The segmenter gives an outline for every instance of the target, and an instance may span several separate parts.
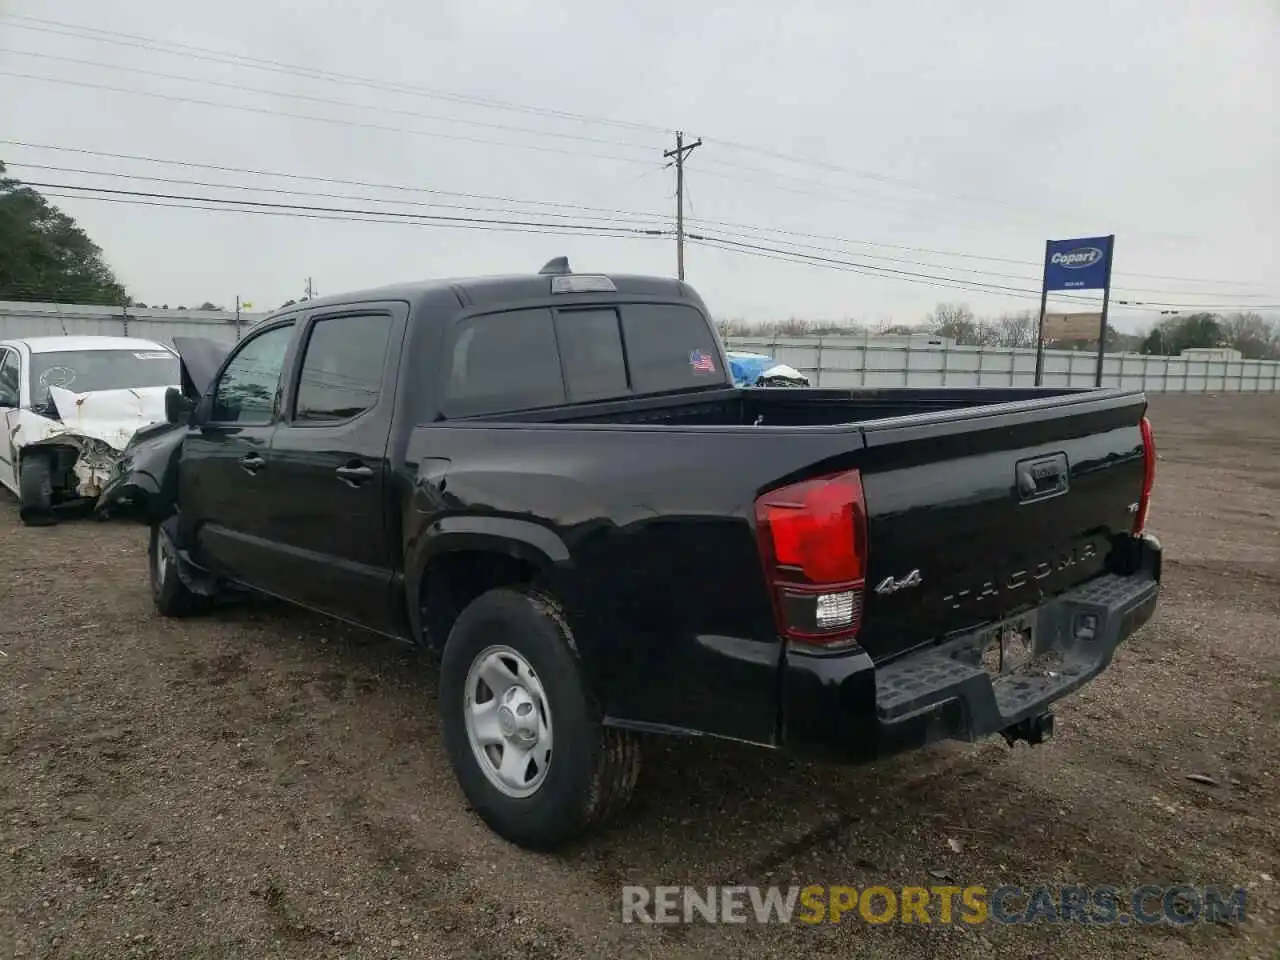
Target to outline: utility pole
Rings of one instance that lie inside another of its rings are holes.
[[[676,169],[676,228],[678,279],[685,280],[684,255],[683,203],[684,189],[684,157],[703,143],[701,138],[690,144],[685,145],[682,131],[676,131],[676,149],[664,152],[663,156],[673,159]]]
[[[1105,341],[1108,328],[1108,316],[1111,288],[1112,268],[1114,249],[1114,234],[1108,238],[1104,280],[1104,293],[1101,311],[1098,348],[1097,352],[1095,378],[1095,388],[1100,388],[1102,384],[1105,350],[1106,346]]]
[[[1046,250],[1043,267],[1042,280],[1042,291],[1036,337],[1036,355],[1034,379],[1034,385],[1039,388],[1042,384],[1044,361],[1044,328],[1047,304],[1050,247],[1052,242],[1046,240]]]
[[[315,297],[312,278],[308,277],[306,281],[305,292],[305,299],[310,300]]]
[[[236,296],[235,317],[235,326],[236,340],[238,343],[241,338],[241,299],[239,295]]]

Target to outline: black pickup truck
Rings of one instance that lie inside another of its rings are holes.
[[[674,279],[573,274],[562,258],[535,275],[415,283],[296,304],[266,319],[231,350],[180,341],[185,395],[171,390],[167,423],[139,433],[102,499],[105,510],[131,509],[151,524],[151,585],[161,614],[188,615],[229,591],[265,593],[439,652],[443,735],[465,797],[496,832],[521,845],[549,849],[580,833],[627,799],[637,779],[641,734],[707,735],[858,763],[945,739],[971,740],[994,733],[1036,744],[1052,732],[1050,705],[1106,668],[1119,644],[1153,615],[1159,590],[1161,547],[1144,529],[1156,461],[1144,394],[1126,390],[1004,389],[736,389],[727,375],[724,350],[699,296]]]

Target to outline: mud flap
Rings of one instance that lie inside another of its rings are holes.
[[[218,583],[214,577],[191,562],[186,552],[177,545],[176,536],[178,518],[176,513],[158,525],[158,536],[165,538],[171,551],[171,555],[176,558],[177,573],[181,582],[189,591],[200,596],[213,597],[219,593]]]

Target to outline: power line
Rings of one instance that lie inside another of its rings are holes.
[[[398,127],[353,120],[302,114],[238,104],[231,104],[201,99],[72,80],[67,78],[50,77],[0,69],[0,74],[18,78],[147,97],[167,101],[234,110],[273,117],[285,117],[341,126],[454,140],[472,143],[564,155],[587,159],[595,159],[643,165],[651,165],[652,161],[634,157],[578,152],[543,145],[487,139],[458,134]]]
[[[669,128],[488,98],[437,90],[293,64],[111,30],[13,14],[0,14],[19,28],[128,47],[227,65],[233,65],[319,80],[439,99],[488,108],[611,126],[617,128],[669,134],[674,132]],[[878,183],[897,186],[971,204],[1013,206],[1009,201],[974,197],[942,191],[910,179],[858,170],[824,161],[800,157],[772,149],[723,138],[712,138],[716,144],[730,149],[749,152],[790,163],[818,168]],[[720,159],[707,161],[717,165],[786,177],[804,183],[817,182]],[[122,66],[98,64],[113,69],[141,71]],[[906,202],[909,198],[891,198]]]
[[[931,203],[935,206],[930,216],[937,217],[936,205],[941,201],[981,208],[1001,208],[1003,213],[994,218],[1024,224],[1041,224],[1046,216],[1061,216],[1045,207],[1034,207],[1026,203],[987,196],[982,197],[943,190],[917,181],[853,169],[835,164],[786,154],[765,148],[707,137],[707,143],[781,159],[787,162],[821,168],[856,178],[923,194],[929,196],[899,196],[858,191],[840,184],[842,189],[858,197],[905,204]],[[799,195],[838,199],[848,203],[865,201],[836,193],[831,183],[808,176],[802,176],[716,158],[707,158],[707,164],[779,178],[802,185],[820,188],[821,192],[801,190],[771,181],[732,176],[722,173],[712,173],[723,180],[754,183],[775,190]],[[1166,236],[1178,239],[1197,239],[1190,234],[1167,234],[1151,231],[1151,236]],[[1142,228],[1125,228],[1132,233],[1149,233]],[[973,213],[965,210],[964,215],[972,220]]]
[[[1038,284],[1042,277],[1023,274],[935,263],[907,258],[868,253],[859,253],[855,255],[865,258],[922,267],[1015,280]],[[1112,285],[1113,292],[1158,293],[1167,296],[1216,297],[1230,297],[1244,300],[1255,299],[1266,299],[1271,294],[1239,294],[1210,291],[1173,291],[1161,288],[1148,288]],[[769,234],[790,232],[770,230],[766,228],[755,228],[756,234],[720,229],[716,231],[719,236],[749,242],[768,240],[779,242]],[[788,242],[793,247],[825,253],[851,255],[849,250],[792,240]],[[715,221],[698,221],[708,223]]]
[[[497,225],[487,223],[425,222],[418,219],[390,219],[394,215],[380,211],[373,211],[371,216],[359,215],[350,216],[294,210],[261,209],[223,206],[223,201],[203,198],[192,198],[195,202],[189,203],[76,193],[45,192],[43,196],[64,199],[87,200],[152,207],[193,210],[207,212],[232,213],[337,222],[360,222],[391,225],[422,226],[476,230],[482,232],[517,233],[557,236],[584,236],[623,239],[650,239],[657,235],[618,228],[586,227],[564,224],[549,224],[544,228]],[[506,224],[503,220],[494,224]]]
[[[255,93],[331,106],[375,111],[437,122],[453,123],[488,129],[644,150],[651,148],[647,145],[607,138],[514,126],[508,124],[429,114],[382,105],[359,103],[305,94],[255,87],[241,84],[144,69],[137,67],[32,51],[26,51],[0,47],[0,53],[46,59],[170,80],[175,80],[240,92]]]
[[[1040,296],[1040,290],[909,271],[806,253],[801,251],[733,240],[727,238],[689,233],[688,240],[768,259],[781,259],[817,266],[824,266],[862,274],[938,286],[946,285],[952,288],[999,295],[1015,295]],[[1177,307],[1185,310],[1240,309],[1240,304],[1184,304],[1156,301],[1135,302],[1116,300],[1117,304],[1140,308]],[[1097,303],[1097,299],[1059,293],[1054,299],[1083,303]],[[1280,309],[1280,303],[1252,305],[1253,309]]]
[[[503,195],[449,191],[426,187],[348,179],[87,149],[0,138],[0,143],[38,151],[46,151],[187,168],[408,193],[424,194],[616,215],[624,219],[654,220],[663,217],[661,213],[547,200],[531,200]],[[686,223],[718,228],[716,232],[745,240],[754,239],[775,240],[784,236],[791,245],[819,251],[846,254],[850,251],[799,242],[790,238],[828,240],[850,246],[861,246],[943,257],[1035,267],[1042,265],[1034,261],[853,238],[837,235],[787,229],[689,216]],[[1015,274],[949,265],[933,264],[909,258],[862,252],[858,255],[866,258],[992,276],[1033,281],[1037,278]],[[1215,296],[1248,299],[1263,298],[1269,294],[1232,293],[1225,291],[1177,291],[1117,284],[1116,289],[1131,292],[1154,292],[1166,295],[1204,297]],[[1255,285],[1245,281],[1205,280],[1188,277],[1166,277],[1188,283],[1218,283],[1243,286]],[[62,168],[16,161],[14,165],[79,172],[78,168]],[[116,175],[133,179],[154,179],[167,182],[166,178],[144,178],[140,175],[106,173],[101,175]],[[1150,277],[1146,274],[1117,272],[1116,276]],[[185,181],[189,185],[205,185],[198,181]],[[235,189],[267,190],[236,186]]]
[[[732,174],[716,170],[703,170],[701,175],[732,183],[744,183],[795,196],[801,196],[850,205],[864,206],[868,203],[904,205],[917,210],[922,203],[928,203],[929,219],[935,221],[958,222],[971,226],[975,219],[1024,226],[1042,224],[1049,213],[1017,215],[1012,203],[991,201],[979,202],[935,190],[935,198],[892,195],[861,190],[843,184],[835,185],[822,181],[709,158],[706,163],[763,174],[770,179]],[[1008,209],[996,210],[953,209],[940,208],[941,203],[958,202],[989,207],[999,206]],[[804,189],[778,182],[777,178],[782,178],[813,189]],[[1148,231],[1130,228],[1131,233],[1142,234]],[[1168,235],[1187,240],[1191,235]],[[1161,235],[1151,231],[1152,236]]]
[[[529,205],[539,204],[571,209],[593,210],[613,215],[609,216],[579,215],[581,219],[610,223],[659,219],[659,214],[547,201],[532,201],[494,195],[458,193],[427,188],[375,183],[202,163],[28,143],[22,141],[0,140],[23,147],[197,168],[326,183],[350,184],[372,188],[490,200]],[[159,177],[38,164],[29,164],[20,161],[14,165],[101,176],[255,192],[302,196],[324,196],[370,203],[393,203],[389,199],[328,194],[273,188]],[[768,234],[822,238],[827,235],[784,230],[699,218],[698,223],[721,224],[766,236],[753,236],[722,229],[718,231],[722,238],[743,242],[763,239],[779,242]],[[1032,284],[1037,279],[1017,274],[940,264],[900,257],[863,253],[864,258],[1024,281]],[[891,249],[916,250],[935,255],[949,255],[1033,266],[1034,262],[944,251],[836,237],[830,237],[838,242],[886,247]],[[410,205],[526,215],[529,211],[407,201]],[[791,240],[791,246],[827,253],[848,254],[849,251]],[[1218,296],[1254,299],[1264,296],[1259,294],[1233,294],[1222,292]],[[1183,296],[1212,297],[1214,292],[1179,291]],[[568,215],[539,211],[538,215],[568,220]],[[1146,305],[1139,302],[1130,304],[1129,299],[1117,299],[1118,305]],[[1244,303],[1226,305],[1231,308],[1242,309],[1253,305]],[[1117,291],[1140,291],[1144,288],[1116,287]],[[1176,304],[1187,309],[1196,309],[1196,304]],[[951,282],[963,282],[964,278],[948,277]],[[1176,295],[1174,291],[1153,291],[1171,295]],[[1212,305],[1204,304],[1199,306],[1208,310]],[[1086,298],[1080,298],[1078,302],[1091,302]],[[874,268],[876,264],[867,264],[867,268]]]
[[[142,205],[173,207],[202,210],[232,209],[240,212],[298,216],[311,219],[334,219],[384,223],[419,223],[470,228],[506,228],[521,232],[565,233],[571,231],[580,235],[636,236],[651,237],[670,235],[668,231],[576,224],[563,224],[407,213],[379,210],[368,210],[172,194],[28,181],[28,186],[54,191],[73,191],[69,193],[50,192],[45,196],[136,202]],[[719,238],[691,234],[688,239],[765,256],[839,268],[874,276],[886,276],[925,281],[933,285],[956,289],[1034,293],[1005,286],[920,274],[872,265],[861,264]]]
[[[311,79],[445,100],[474,106],[633,130],[669,134],[673,130],[661,126],[433,89],[308,67],[117,31],[9,13],[0,13],[0,17],[9,20],[15,27],[69,37],[141,49],[163,54],[276,72]],[[802,157],[769,148],[711,136],[708,141],[729,148],[753,153],[789,163],[818,168],[879,183],[893,185],[967,203],[1011,207],[1009,200],[949,193],[910,179],[855,169],[826,161]],[[712,158],[709,163],[787,177],[791,176]],[[1179,280],[1184,278],[1144,274],[1147,278]],[[876,197],[910,203],[910,197]],[[543,131],[525,131],[537,135],[562,135]],[[820,183],[806,178],[789,177],[804,183]],[[99,64],[114,69],[132,69],[113,65]],[[788,190],[776,184],[764,184],[775,189]],[[450,117],[452,122],[474,122]],[[1232,284],[1238,281],[1203,281]],[[141,91],[125,91],[144,95]],[[49,80],[53,78],[28,77]]]
[[[984,289],[1001,290],[1020,293],[1034,292],[1002,284],[996,284],[973,280],[928,274],[854,261],[849,261],[793,250],[734,240],[722,237],[689,234],[689,238],[715,243],[748,252],[796,257],[819,264],[831,264],[864,272],[868,275],[911,278],[961,284],[976,290]]]
[[[1011,202],[986,198],[980,199],[938,190],[928,186],[897,178],[872,174],[826,164],[819,161],[808,161],[814,165],[849,174],[855,177],[902,189],[930,194],[930,197],[901,197],[872,194],[864,194],[860,191],[849,191],[859,195],[880,196],[884,199],[907,203],[934,202],[939,198],[979,206],[997,206],[1015,208]],[[816,179],[717,158],[709,159],[707,163],[716,166],[783,179],[804,185],[818,186],[830,191],[831,184]],[[744,145],[739,149],[749,149],[768,155],[774,155],[772,151],[761,148],[751,148]],[[720,146],[730,146],[727,142],[716,140],[707,141]],[[807,162],[797,159],[790,162],[801,163]],[[724,179],[734,179],[722,174]]]
[[[488,108],[669,135],[675,131],[668,127],[611,118],[434,89],[309,67],[134,34],[35,17],[6,13],[0,15],[20,28],[169,54],[223,64],[228,64],[334,82],[445,100]],[[894,185],[978,204],[995,203],[1010,205],[1007,201],[945,193],[927,185],[906,178],[860,170],[721,137],[708,137],[707,141],[729,149],[753,153],[789,163],[818,168],[883,184]],[[724,166],[771,173],[744,165],[718,159],[709,162]]]
[[[76,191],[72,194],[46,194],[50,196],[82,196],[87,193],[104,193],[112,196],[181,201],[237,207],[251,211],[265,209],[283,211],[336,214],[343,218],[378,217],[377,223],[416,219],[437,224],[482,224],[498,226],[574,229],[581,234],[665,236],[671,231],[656,229],[639,229],[627,224],[563,224],[490,218],[418,214],[392,210],[365,210],[297,204],[282,204],[259,200],[157,193],[81,185],[55,184],[28,181],[28,186]],[[870,276],[895,278],[981,293],[1035,295],[1036,290],[952,276],[924,273],[817,255],[804,250],[773,247],[729,237],[689,234],[689,238],[726,249],[821,266],[833,266]],[[1181,304],[1168,301],[1135,301],[1117,297],[1116,305],[1136,307],[1176,307],[1187,310],[1259,308],[1271,309],[1277,304]],[[1085,304],[1097,304],[1096,298],[1065,294],[1058,299]],[[216,188],[272,191],[267,188],[244,187],[236,185],[214,184]],[[313,196],[319,195],[300,191],[276,191]],[[173,182],[200,185],[190,181]],[[1032,278],[1015,278],[1030,282]],[[520,213],[522,211],[491,211]],[[347,197],[353,200],[370,199]]]
[[[275,187],[264,187],[106,171],[46,164],[34,164],[18,161],[10,165],[17,167],[111,178],[200,187],[293,196],[347,200],[368,203],[399,203],[417,207],[451,209],[468,211],[528,215],[531,211],[505,207],[494,207],[426,201],[393,199],[324,192],[297,190]],[[605,216],[580,213],[561,213],[537,211],[538,216],[606,222],[630,226],[639,223],[652,223],[656,217],[635,217]]]
[[[921,202],[921,198],[913,198],[871,193],[846,186],[836,189],[829,184],[803,178],[789,178],[799,182],[821,188],[816,190],[784,185],[772,180],[741,176],[714,170],[703,170],[700,175],[732,183],[745,183],[792,195],[809,197],[846,204],[864,204],[869,201],[916,205]],[[711,160],[707,162],[744,170],[761,172],[774,177],[783,175],[735,164],[727,164],[721,161]]]
[[[472,105],[633,129],[669,133],[667,128],[514,103],[506,101],[431,90],[292,64],[109,30],[11,14],[6,16],[20,28],[136,48],[173,56],[177,50],[186,58],[247,67],[318,80],[446,99]],[[904,178],[856,170],[827,162],[798,157],[770,149],[719,137],[715,142],[724,147],[751,152],[792,163],[803,164],[883,184],[899,186],[940,197],[971,204],[1012,207],[1011,202],[950,193]],[[761,169],[720,159],[710,159],[708,163],[788,178],[802,183],[829,186],[810,179]],[[134,72],[149,73],[135,68],[87,61],[73,61]],[[882,197],[899,202],[919,202],[919,198]],[[193,79],[162,73],[152,75],[187,80]],[[788,190],[776,184],[764,183],[774,189]],[[297,95],[303,99],[325,100]],[[635,144],[624,143],[628,147],[641,147]]]
[[[740,255],[858,274],[883,279],[889,279],[945,289],[1024,299],[1023,294],[1012,290],[1006,291],[980,288],[960,280],[933,280],[890,275],[856,265],[830,259],[816,260],[809,255],[797,252],[781,251],[770,253],[745,249],[714,238],[690,234],[689,243]],[[1028,291],[1026,297],[1035,296],[1034,292]]]
[[[1,12],[0,18],[25,22],[13,24],[20,28],[171,54],[176,50],[184,57],[335,82],[501,110],[667,135],[674,131],[664,127],[466,94],[439,90],[315,68],[304,67],[280,61],[220,51],[188,44],[97,28]]]
[[[467,199],[472,199],[624,215],[638,217],[662,217],[659,213],[592,206],[567,202],[544,200],[531,200],[499,195],[450,191],[433,188],[310,175],[190,161],[33,143],[15,140],[0,139],[0,144],[7,144],[35,150],[42,150],[207,170],[295,180],[334,184],[409,193],[421,193]],[[646,173],[656,172],[656,167]]]
[[[783,251],[768,253],[730,246],[724,241],[713,238],[703,238],[690,235],[689,242],[710,248],[764,259],[853,273],[883,279],[897,280],[913,284],[1021,300],[1029,299],[1039,296],[1039,291],[979,283],[954,278],[927,279],[924,275],[892,275],[878,272],[874,268],[826,258],[819,260],[801,252]]]
[[[852,238],[836,235],[772,228],[734,222],[690,217],[690,222],[737,229],[759,233],[833,241],[850,245],[896,250],[921,254],[1036,267],[1042,267],[1042,262],[1021,259],[891,243]],[[1180,281],[1188,283],[1215,284],[1261,288],[1267,285],[1258,282],[1234,280],[1210,279],[1117,271],[1115,276],[1122,276]],[[936,265],[946,269],[961,269],[942,265]],[[1130,290],[1138,290],[1143,288],[1125,287]],[[1169,292],[1161,290],[1151,290],[1147,292]]]
[[[322,80],[429,97],[488,108],[611,126],[617,128],[667,133],[669,128],[488,98],[412,86],[254,57],[99,28],[12,14],[4,13],[0,15],[19,28],[137,48],[170,55],[181,55],[189,59],[200,59]],[[864,171],[724,138],[713,138],[709,141],[731,149],[754,153],[786,162],[819,168],[881,183],[901,186],[971,203],[994,203],[1009,207],[1009,202],[942,192],[909,179]],[[562,137],[642,149],[642,145],[621,141],[521,128],[451,117],[439,117],[382,107],[371,108],[441,121],[485,126],[540,136]],[[791,189],[763,181],[753,181],[775,189],[850,202],[847,198],[834,197],[828,184],[710,157],[709,164],[758,172],[822,186],[826,192],[816,193]],[[54,55],[12,51],[20,54],[45,57],[187,81],[206,83],[251,91],[256,89],[243,86]],[[1253,286],[1262,285],[1242,281],[1187,278],[1162,275],[1129,273],[1133,276],[1198,283]],[[441,137],[527,149],[546,149],[531,145],[436,134]],[[311,96],[257,90],[277,95],[346,106],[363,106]],[[106,88],[137,95],[177,99],[158,94],[124,88]],[[50,82],[75,83],[57,78],[11,73],[11,75]],[[568,154],[633,163],[642,161],[613,156]],[[337,122],[333,119],[281,113],[281,115],[322,122]],[[871,195],[876,200],[911,202],[908,198]],[[186,100],[231,109],[250,109],[236,105]],[[731,180],[736,179],[712,171],[705,174]],[[365,124],[375,129],[387,129]]]
[[[670,231],[621,226],[604,226],[588,224],[560,224],[544,222],[446,215],[280,203],[259,200],[205,197],[69,184],[25,181],[25,185],[43,189],[73,191],[73,196],[91,192],[131,198],[178,201],[190,201],[248,208],[257,208],[286,211],[348,215],[365,215],[389,218],[396,218],[443,224],[465,224],[534,227],[544,229],[571,228],[587,234],[596,232],[648,236],[668,236]]]

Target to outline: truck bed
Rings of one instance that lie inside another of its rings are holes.
[[[622,529],[640,525],[621,540],[644,556],[624,563],[615,578],[636,588],[631,624],[659,611],[655,634],[667,629],[699,603],[690,595],[669,606],[652,602],[667,589],[672,568],[704,598],[722,593],[730,582],[736,595],[759,600],[758,561],[750,541],[748,506],[767,489],[856,467],[864,487],[871,586],[921,573],[924,581],[900,594],[867,592],[859,642],[877,662],[983,623],[999,621],[1098,576],[1119,562],[1112,549],[1129,536],[1143,485],[1142,392],[1125,390],[945,389],[824,390],[752,388],[592,404],[426,426],[415,432],[406,460],[428,457],[450,462],[450,490],[463,490],[462,474],[470,470],[485,489],[462,499],[491,503],[510,476],[564,476],[575,495],[536,503],[535,513],[556,518],[589,516]],[[653,524],[652,504],[660,504],[668,534],[689,517],[689,533],[649,550],[636,547]],[[538,488],[522,480],[519,497],[526,508]],[[725,543],[713,542],[711,517],[724,524]],[[624,609],[629,587],[612,594]],[[605,571],[612,561],[601,556],[591,565]]]
[[[482,419],[493,422],[580,424],[626,424],[691,427],[704,426],[838,426],[922,414],[1082,395],[1089,391],[1061,388],[895,388],[846,390],[793,388],[779,389],[755,389],[719,388],[701,392],[588,404],[487,416]]]

